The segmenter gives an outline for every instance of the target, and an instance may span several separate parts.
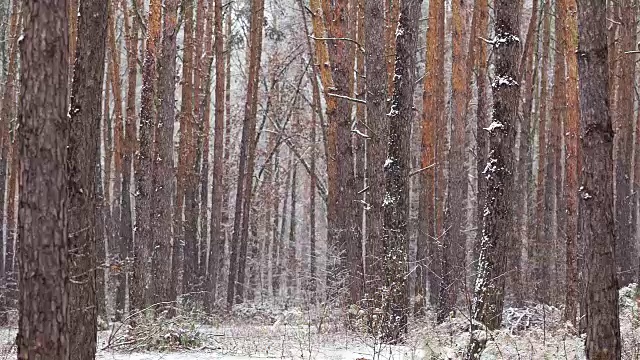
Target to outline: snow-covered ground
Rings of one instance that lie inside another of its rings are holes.
[[[124,339],[126,344],[130,338],[116,325],[99,333],[99,360],[178,360],[219,359],[238,360],[261,359],[370,360],[460,359],[469,341],[469,334],[466,330],[468,321],[464,314],[459,314],[442,325],[434,325],[432,314],[422,321],[412,323],[404,346],[380,346],[370,337],[358,331],[346,330],[339,315],[326,316],[323,322],[322,331],[318,331],[317,318],[309,323],[312,313],[297,310],[279,311],[272,305],[248,305],[214,325],[189,325],[184,334],[197,334],[197,346],[162,351],[142,350],[134,346],[115,349],[110,345]],[[487,347],[481,359],[585,359],[583,344],[584,340],[571,325],[561,321],[562,310],[551,307],[538,306],[522,309],[506,309],[505,314],[505,327],[488,335]],[[620,316],[623,341],[623,359],[637,359],[640,354],[640,319],[634,286],[620,290]],[[0,329],[0,360],[14,358],[15,350],[13,343],[16,329]],[[167,325],[160,325],[157,330],[160,337],[165,336]]]

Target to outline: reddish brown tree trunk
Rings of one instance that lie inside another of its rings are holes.
[[[577,20],[576,16],[577,6],[575,0],[561,0],[561,4],[566,8],[566,17],[564,23],[564,37],[567,41],[565,51],[567,66],[567,114],[565,130],[566,156],[566,184],[564,194],[567,209],[566,240],[566,278],[565,319],[576,325],[578,297],[578,286],[579,282],[577,262],[578,212],[578,149],[579,111],[578,75],[577,58],[575,54],[577,50]]]

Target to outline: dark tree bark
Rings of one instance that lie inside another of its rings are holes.
[[[178,234],[175,238],[184,245],[183,281],[184,291],[191,298],[197,289],[197,266],[198,262],[197,243],[197,220],[198,212],[197,193],[198,179],[196,165],[197,133],[194,109],[194,22],[193,16],[194,8],[194,0],[187,0],[182,2],[184,21],[183,77],[182,88],[182,100],[180,114],[180,139],[177,194],[177,204],[174,219]]]
[[[142,84],[139,136],[139,146],[136,153],[135,166],[136,189],[135,196],[135,212],[136,218],[133,267],[133,274],[129,289],[129,295],[131,311],[144,309],[147,299],[146,285],[148,281],[147,264],[150,259],[150,251],[153,239],[153,232],[151,226],[153,204],[152,200],[153,192],[153,146],[155,110],[154,102],[156,91],[156,65],[157,47],[160,37],[161,0],[151,0],[146,43],[146,50],[142,72]]]
[[[635,210],[633,188],[631,181],[633,154],[633,130],[635,81],[636,55],[624,53],[636,49],[636,33],[637,29],[636,0],[625,0],[618,3],[620,14],[619,18],[621,22],[619,26],[620,40],[617,45],[618,51],[616,63],[620,75],[617,76],[616,111],[614,127],[615,135],[615,198],[616,255],[616,261],[619,277],[619,286],[624,287],[635,281],[638,277],[638,254],[634,229],[633,214]]]
[[[175,80],[177,49],[176,40],[178,29],[177,24],[178,0],[165,0],[164,5],[162,39],[157,71],[158,75],[157,96],[160,101],[155,124],[155,152],[153,168],[153,186],[155,190],[153,194],[153,211],[151,223],[153,236],[152,271],[156,276],[152,282],[152,299],[153,303],[167,302],[176,300],[170,290],[171,284],[171,264],[170,260],[172,248],[172,207],[174,172],[173,142],[175,115]]]
[[[485,207],[477,275],[472,310],[475,329],[479,322],[489,329],[499,328],[502,318],[502,311],[504,300],[504,275],[507,259],[507,254],[514,241],[512,231],[515,227],[515,209],[513,193],[513,174],[515,170],[515,142],[520,88],[517,80],[517,72],[520,43],[518,36],[519,28],[518,3],[510,0],[497,0],[495,4],[495,21],[494,25],[495,37],[493,41],[495,76],[492,86],[494,98],[493,121],[485,130],[489,136],[489,151],[487,164],[483,172],[487,185],[485,197]],[[471,341],[467,357],[471,359],[478,359],[484,346],[475,336]]]
[[[394,87],[388,126],[389,133],[387,159],[384,165],[385,178],[384,219],[383,237],[384,259],[385,287],[382,327],[382,340],[386,343],[400,343],[406,330],[409,309],[407,284],[408,258],[409,183],[410,153],[410,132],[413,115],[413,96],[415,88],[415,73],[418,30],[418,20],[420,16],[421,0],[401,1],[399,18],[396,33],[396,53]]]
[[[476,184],[477,188],[475,225],[476,223],[476,234],[472,250],[473,251],[472,258],[477,260],[479,253],[479,247],[482,237],[482,224],[485,205],[486,183],[482,175],[486,162],[488,151],[487,133],[484,129],[489,126],[489,119],[488,82],[488,47],[480,37],[485,37],[488,32],[489,20],[488,0],[479,0],[477,6],[480,12],[478,15],[478,40],[478,53],[476,57],[477,67],[476,78],[478,98],[475,129],[476,135]]]
[[[66,162],[70,128],[68,118],[69,42],[67,0],[38,1],[26,0],[23,5],[24,30],[20,44],[21,74],[21,94],[18,119],[18,138],[21,168],[19,218],[19,322],[16,342],[18,359],[40,359],[69,360],[68,288],[68,241],[66,228],[67,220],[67,179]]]
[[[586,266],[587,277],[586,294],[587,303],[586,320],[587,325],[586,354],[588,359],[621,359],[620,327],[618,313],[618,283],[615,268],[615,252],[616,246],[613,213],[613,132],[609,107],[608,90],[609,86],[607,33],[606,0],[578,0],[578,31],[579,39],[577,52],[579,75],[581,120],[580,127],[580,141],[582,162],[580,196],[580,206],[582,214],[579,220],[581,234],[586,244],[587,257]]]
[[[211,236],[209,258],[209,265],[207,286],[208,298],[205,302],[205,309],[210,310],[215,302],[220,265],[223,261],[224,235],[221,229],[224,191],[224,158],[224,140],[225,90],[226,74],[223,35],[222,0],[214,0],[215,12],[214,17],[215,49],[216,68],[215,89],[214,138],[214,148],[212,170],[213,170],[212,191]]]
[[[365,1],[364,16],[364,45],[366,50],[365,59],[366,89],[366,121],[368,138],[366,151],[367,161],[367,184],[369,188],[367,199],[369,206],[366,222],[367,226],[366,252],[366,285],[365,290],[367,299],[374,299],[370,306],[371,310],[380,307],[382,299],[380,291],[384,286],[384,251],[382,239],[383,231],[383,197],[379,195],[384,192],[385,186],[384,172],[380,170],[385,162],[388,135],[386,113],[387,83],[384,40],[385,33],[379,30],[384,27],[384,12],[383,1]]]
[[[70,359],[79,360],[91,359],[95,358],[97,337],[96,260],[96,222],[101,200],[96,191],[100,177],[98,171],[99,155],[102,88],[104,78],[107,31],[108,1],[92,2],[83,1],[80,5],[78,20],[78,38],[71,93],[69,145],[67,151],[67,228],[69,252],[68,271],[69,280],[67,284],[69,297],[68,307],[69,331],[69,349]]]

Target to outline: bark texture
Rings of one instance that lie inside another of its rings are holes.
[[[615,250],[616,246],[613,211],[614,202],[613,185],[613,159],[612,161],[614,135],[610,116],[608,90],[609,86],[606,3],[604,0],[578,0],[578,33],[579,37],[577,54],[579,75],[581,120],[580,125],[580,139],[582,163],[581,176],[580,199],[581,216],[580,221],[580,232],[586,244],[587,259],[586,264],[586,301],[587,305],[586,318],[587,329],[586,354],[588,359],[621,359],[620,327],[618,313],[618,283],[615,268]]]
[[[495,21],[494,26],[495,36],[493,40],[495,75],[492,85],[494,99],[492,123],[484,131],[488,132],[489,150],[487,163],[483,173],[484,179],[487,183],[483,224],[477,275],[472,306],[473,326],[477,329],[478,323],[492,330],[500,327],[504,300],[504,275],[507,259],[506,255],[513,243],[513,236],[515,207],[513,203],[513,174],[515,170],[515,144],[520,86],[516,79],[520,44],[518,35],[519,28],[518,3],[508,0],[497,0],[495,4]],[[468,359],[478,359],[484,345],[477,337],[473,337],[467,355]]]
[[[152,211],[153,181],[152,177],[153,169],[153,144],[155,116],[156,70],[157,45],[160,38],[161,0],[151,0],[150,5],[145,54],[142,72],[142,86],[139,134],[139,146],[136,153],[135,168],[136,191],[135,196],[135,214],[136,218],[133,267],[133,274],[129,289],[130,307],[132,311],[143,309],[147,301],[148,268],[147,263],[150,259],[150,250],[153,243],[153,232],[151,227]]]
[[[68,117],[69,44],[67,0],[40,1],[26,0],[23,4],[24,30],[20,44],[21,72],[21,94],[18,119],[18,135],[20,166],[19,245],[19,321],[16,342],[18,360],[37,359],[65,360],[69,358],[68,291],[68,265],[67,210],[68,205],[66,165],[69,128]]]
[[[108,1],[94,2],[83,1],[80,5],[78,20],[78,37],[71,93],[69,140],[67,152],[68,199],[67,218],[67,228],[69,252],[68,267],[69,282],[67,283],[69,296],[68,309],[69,322],[74,325],[69,327],[69,341],[70,359],[77,360],[93,359],[95,357],[97,336],[96,261],[97,234],[96,223],[101,202],[96,190],[101,177],[98,171],[100,135],[101,98],[104,76],[107,31]]]
[[[389,133],[387,159],[384,164],[385,184],[383,237],[385,284],[383,291],[384,301],[382,327],[382,341],[391,344],[402,342],[403,336],[407,329],[409,307],[407,283],[409,239],[408,232],[409,208],[410,131],[413,114],[413,96],[415,88],[415,72],[418,37],[418,20],[420,16],[421,0],[407,0],[400,3],[400,13],[396,33],[396,54],[394,84],[394,94],[392,98],[388,127]]]
[[[178,0],[167,0],[164,4],[162,39],[160,54],[158,58],[158,75],[157,96],[159,100],[159,110],[155,122],[155,132],[153,166],[153,198],[152,229],[153,235],[152,270],[157,276],[153,279],[152,288],[152,299],[153,303],[167,302],[176,300],[170,290],[171,284],[171,269],[172,235],[172,201],[174,193],[173,185],[175,176],[173,140],[175,116],[175,82],[177,47],[176,40],[178,29],[177,24]]]

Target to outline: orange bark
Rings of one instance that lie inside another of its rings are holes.
[[[424,267],[434,269],[426,272],[429,286],[430,303],[435,304],[437,300],[438,284],[435,274],[439,274],[439,259],[436,242],[436,230],[435,226],[437,218],[436,213],[436,167],[431,165],[436,164],[437,128],[444,120],[444,29],[444,17],[445,9],[444,0],[432,0],[429,5],[429,27],[427,31],[427,35],[426,70],[424,81],[422,121],[422,154],[421,161],[422,167],[433,166],[426,170],[421,178],[424,191],[423,195],[420,216],[424,216],[422,228],[425,233],[420,236],[426,239],[426,245]]]

